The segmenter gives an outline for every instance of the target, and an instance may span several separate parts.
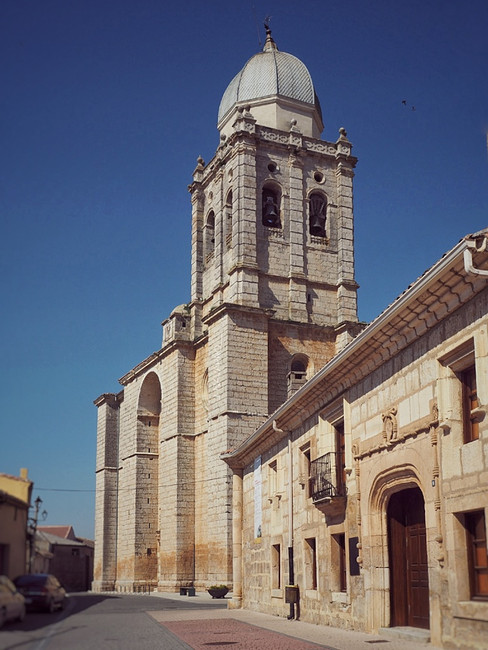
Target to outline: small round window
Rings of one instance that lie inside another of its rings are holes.
[[[277,172],[278,171],[278,167],[275,162],[270,162],[267,167],[270,172],[273,173]]]
[[[317,170],[314,174],[314,180],[318,183],[323,183],[324,181],[324,176],[322,172],[318,171]]]

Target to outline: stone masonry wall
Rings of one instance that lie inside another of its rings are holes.
[[[110,395],[98,406],[97,421],[96,499],[95,508],[95,537],[97,541],[94,553],[94,576],[93,589],[99,591],[114,588],[116,576],[117,499],[118,470],[118,431],[119,405],[114,395]]]

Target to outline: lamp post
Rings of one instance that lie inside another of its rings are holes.
[[[38,522],[39,513],[40,507],[42,503],[42,499],[38,496],[35,501],[35,509],[33,517],[30,519],[31,527],[30,545],[29,564],[29,573],[32,573],[33,565],[33,561],[35,554],[35,539]],[[44,519],[47,516],[47,512],[44,511],[42,514]]]

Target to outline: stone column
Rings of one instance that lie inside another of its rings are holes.
[[[300,321],[307,320],[306,301],[307,290],[304,263],[304,244],[305,240],[304,225],[303,167],[302,148],[302,139],[299,133],[290,133],[289,146],[290,151],[288,163],[289,173],[289,207],[288,211],[290,247],[289,270],[289,318],[294,321]]]
[[[233,469],[233,496],[232,500],[233,506],[233,597],[228,603],[228,609],[238,609],[242,607],[242,526],[243,504],[243,473],[241,469]]]
[[[347,139],[347,135],[344,129],[340,129],[341,134],[336,144],[336,180],[337,184],[338,224],[338,280],[337,300],[338,304],[338,324],[345,322],[357,322],[357,299],[356,295],[357,287],[355,280],[354,261],[353,201],[353,183],[355,159],[351,155],[351,144]]]
[[[203,295],[204,245],[203,237],[204,221],[204,194],[201,185],[204,164],[202,159],[199,157],[197,167],[194,173],[194,182],[190,187],[192,206],[192,241],[191,264],[191,312],[192,316],[191,323],[192,337],[195,338],[201,334],[201,307]]]
[[[229,270],[229,300],[235,303],[252,306],[259,306],[258,267],[256,245],[256,206],[257,202],[256,175],[256,146],[253,134],[255,121],[250,114],[246,114],[236,121],[236,132],[233,137],[232,145],[235,159],[234,175],[235,179],[233,195],[235,205],[233,212],[234,216],[233,225],[234,267]]]

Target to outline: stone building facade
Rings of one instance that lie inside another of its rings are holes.
[[[488,633],[488,419],[488,229],[464,238],[278,409],[246,441],[223,456],[234,472],[234,590],[232,604],[312,622],[374,632],[387,628],[424,629],[434,646],[465,649],[486,648]]]
[[[121,392],[103,394],[94,402],[98,408],[94,590],[133,591],[145,584],[164,589],[232,582],[232,471],[219,457],[225,450],[239,446],[246,438],[362,329],[357,318],[353,233],[353,178],[356,161],[344,128],[333,143],[321,139],[322,115],[309,72],[301,61],[277,48],[268,29],[264,50],[252,57],[225,90],[218,114],[220,142],[213,159],[207,164],[199,158],[190,188],[192,211],[191,301],[176,308],[163,323],[163,346],[120,379]]]

